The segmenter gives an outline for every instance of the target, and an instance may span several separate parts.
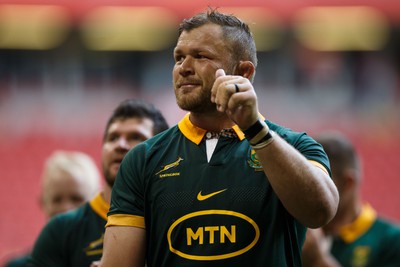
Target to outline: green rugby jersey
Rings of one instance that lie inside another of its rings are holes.
[[[331,250],[332,255],[338,260],[343,267],[400,267],[400,228],[399,226],[377,217],[376,212],[368,205],[364,205],[361,214],[353,223],[342,228],[340,233],[340,237],[334,239]]]
[[[30,255],[31,254],[27,254],[23,256],[18,257],[7,262],[4,266],[5,267],[23,267],[27,266]]]
[[[94,261],[100,260],[103,249],[103,238],[107,216],[106,216],[109,206],[99,193],[94,199],[75,210],[58,215],[51,219],[41,232],[34,246],[31,257],[29,266],[46,267],[88,267]]]
[[[253,150],[237,126],[233,127],[238,138],[220,137],[211,159],[207,163],[206,146],[203,140],[206,130],[193,126],[187,114],[178,125],[148,140],[132,149],[125,157],[121,165],[113,190],[107,226],[114,225],[126,225],[145,228],[147,237],[147,267],[174,266],[301,266],[301,249],[305,236],[306,228],[293,218],[286,210],[272,189]],[[310,160],[324,169],[330,171],[328,160],[321,146],[306,134],[296,133],[277,125],[268,122],[269,128],[280,135]]]

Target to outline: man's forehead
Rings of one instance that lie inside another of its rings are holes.
[[[218,37],[222,34],[219,25],[211,25],[204,25],[198,28],[193,29],[190,31],[184,31],[178,39],[177,43],[174,50],[174,53],[179,53],[185,50],[189,50],[192,52],[199,52],[206,51],[209,49],[213,50],[217,45],[222,47],[226,45],[222,37]],[[206,28],[206,26],[212,26],[211,28],[209,27]]]

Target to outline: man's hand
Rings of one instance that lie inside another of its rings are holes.
[[[223,69],[218,69],[216,72],[216,78],[211,93],[211,101],[216,103],[218,112],[226,112],[230,119],[233,121],[243,130],[248,128],[258,120],[259,113],[257,103],[257,96],[251,83],[248,79],[241,76],[226,75]]]
[[[330,240],[326,237],[321,228],[316,229],[308,229],[305,242],[303,246],[302,255],[303,267],[340,267],[340,265],[334,258],[330,253]]]

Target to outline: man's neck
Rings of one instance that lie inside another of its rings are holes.
[[[348,223],[353,223],[360,215],[362,211],[362,205],[363,207],[361,200],[357,199],[355,201],[354,199],[354,204],[352,205],[348,215],[347,222]]]
[[[110,204],[111,198],[111,193],[112,189],[106,182],[104,186],[104,187],[101,193],[102,195],[102,196],[107,203]]]
[[[330,228],[330,233],[337,234],[338,234],[340,230],[343,226],[351,224],[358,218],[361,213],[362,209],[362,204],[359,200],[354,200],[354,202],[348,204],[348,207],[345,212],[339,215],[339,217],[335,218],[336,222],[335,224],[335,228],[331,229]]]

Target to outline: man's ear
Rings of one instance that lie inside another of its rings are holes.
[[[255,68],[254,64],[250,61],[240,61],[237,70],[239,75],[240,75],[250,80],[252,80],[255,72]]]
[[[343,172],[343,184],[344,190],[349,190],[354,191],[354,188],[358,186],[359,181],[357,175],[357,170],[355,169],[349,169],[351,168],[347,169]]]

